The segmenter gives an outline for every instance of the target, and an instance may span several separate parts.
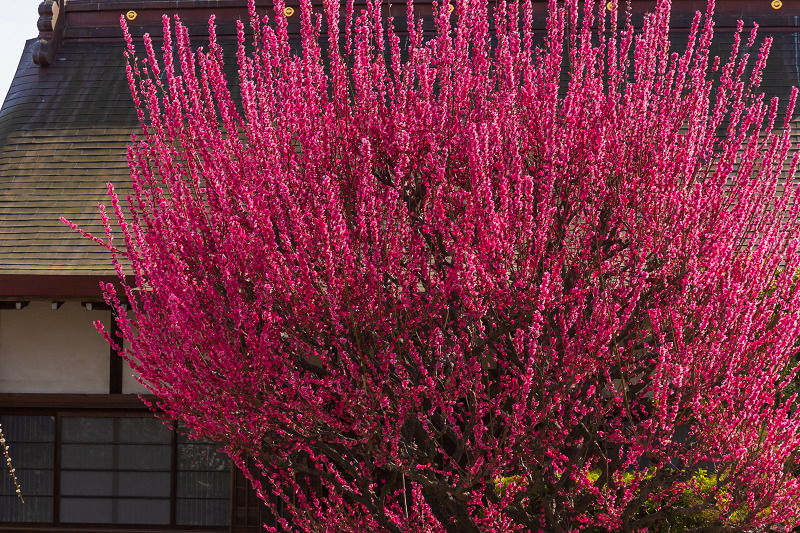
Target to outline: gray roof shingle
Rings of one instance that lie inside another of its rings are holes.
[[[30,58],[35,39],[27,43],[23,57],[0,114],[0,274],[76,274],[99,275],[112,273],[108,254],[103,248],[87,240],[60,222],[59,217],[63,216],[93,233],[103,234],[97,206],[99,202],[108,203],[106,182],[124,183],[128,175],[126,153],[131,134],[137,130],[137,122],[125,77],[125,64],[122,43],[63,42],[58,50],[57,60],[47,67],[35,65]]]

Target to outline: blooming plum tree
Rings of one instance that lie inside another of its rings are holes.
[[[103,212],[107,236],[94,238],[112,250],[125,294],[105,285],[107,300],[115,305],[128,359],[167,416],[184,422],[195,434],[221,443],[275,513],[287,508],[275,530],[346,532],[658,531],[688,516],[702,516],[697,531],[740,531],[793,526],[800,517],[800,418],[794,388],[800,295],[795,289],[800,218],[790,127],[795,92],[785,113],[757,92],[771,40],[754,52],[756,29],[746,38],[740,25],[729,59],[712,57],[713,3],[693,20],[685,50],[673,52],[669,40],[670,2],[661,0],[636,32],[623,12],[592,0],[549,1],[546,33],[535,37],[532,0],[489,5],[485,0],[457,0],[453,8],[434,2],[436,33],[425,34],[409,0],[406,20],[394,20],[376,0],[357,13],[353,2],[301,2],[302,47],[291,47],[283,0],[275,0],[274,16],[263,16],[250,1],[252,42],[239,23],[238,82],[231,92],[212,18],[208,49],[193,50],[185,26],[166,20],[163,56],[148,38],[140,60],[128,34],[129,80],[144,131],[129,149],[132,191],[125,202],[110,188],[113,213]],[[703,490],[693,490],[697,472],[705,472]]]

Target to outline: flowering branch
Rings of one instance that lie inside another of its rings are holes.
[[[23,504],[24,503],[24,499],[21,492],[21,488],[19,482],[17,478],[15,469],[13,466],[10,454],[9,449],[2,431],[2,427],[0,424],[0,446],[2,446],[10,476],[12,477],[13,481],[16,491],[17,496]]]
[[[741,24],[729,60],[711,57],[713,2],[693,19],[686,50],[674,52],[669,41],[670,2],[661,0],[637,31],[606,3],[550,0],[546,34],[534,36],[532,3],[457,0],[452,15],[446,4],[434,3],[435,33],[424,33],[409,1],[406,20],[387,19],[378,0],[356,13],[354,4],[325,0],[323,14],[301,1],[301,49],[297,51],[279,0],[267,18],[250,3],[252,43],[239,23],[238,88],[231,92],[212,18],[208,50],[192,49],[185,26],[165,18],[163,54],[145,37],[145,57],[138,57],[128,32],[129,82],[145,133],[129,149],[132,194],[123,200],[110,188],[113,212],[105,234],[118,225],[125,242],[125,267],[113,256],[126,294],[105,285],[128,349],[125,355],[165,411],[202,437],[221,442],[277,516],[276,528],[300,531],[486,532],[607,530],[628,532],[666,528],[676,520],[702,515],[707,530],[743,531],[795,525],[800,517],[800,418],[794,393],[800,300],[793,274],[799,270],[800,209],[791,123],[796,90],[785,113],[757,92],[771,40],[756,49],[756,30],[743,42]],[[713,471],[713,485],[692,489],[700,470]],[[122,299],[131,303],[133,318],[122,312]],[[282,500],[289,523],[270,494]]]

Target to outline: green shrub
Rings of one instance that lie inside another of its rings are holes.
[[[719,505],[729,501],[729,494],[723,489],[717,489],[717,475],[709,472],[704,469],[698,469],[690,480],[677,489],[680,493],[673,506],[678,509],[696,507],[702,508],[697,512],[689,515],[673,514],[652,525],[648,529],[648,533],[679,533],[703,527],[716,527],[722,514]],[[495,480],[495,490],[502,497],[510,484],[524,481],[521,475],[503,477]],[[745,518],[746,509],[737,509],[728,521],[735,523]],[[641,515],[650,514],[655,510],[655,502],[651,499],[645,503]],[[613,533],[604,528],[593,527],[583,530],[587,533]],[[623,484],[630,484],[636,475],[633,471],[625,474],[622,479]],[[596,470],[589,473],[588,479],[593,482],[598,480],[602,471]],[[533,495],[529,500],[532,509],[538,506],[540,500]],[[651,469],[645,475],[645,479],[656,475],[656,469]]]

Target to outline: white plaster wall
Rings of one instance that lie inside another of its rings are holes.
[[[135,373],[125,361],[122,370],[123,374],[122,379],[122,391],[124,394],[139,393],[147,394],[151,392],[136,380]],[[132,320],[133,316],[131,312],[128,313],[128,318]],[[127,340],[124,344],[124,348],[128,347]]]
[[[150,394],[149,390],[136,380],[135,376],[135,372],[126,365],[123,367],[122,394],[131,394],[135,393]]]
[[[109,393],[109,346],[92,324],[98,319],[108,328],[110,320],[110,311],[88,311],[78,302],[65,302],[58,310],[53,310],[49,301],[31,303],[21,310],[0,310],[0,393]],[[124,372],[129,375],[130,369],[124,364]]]

